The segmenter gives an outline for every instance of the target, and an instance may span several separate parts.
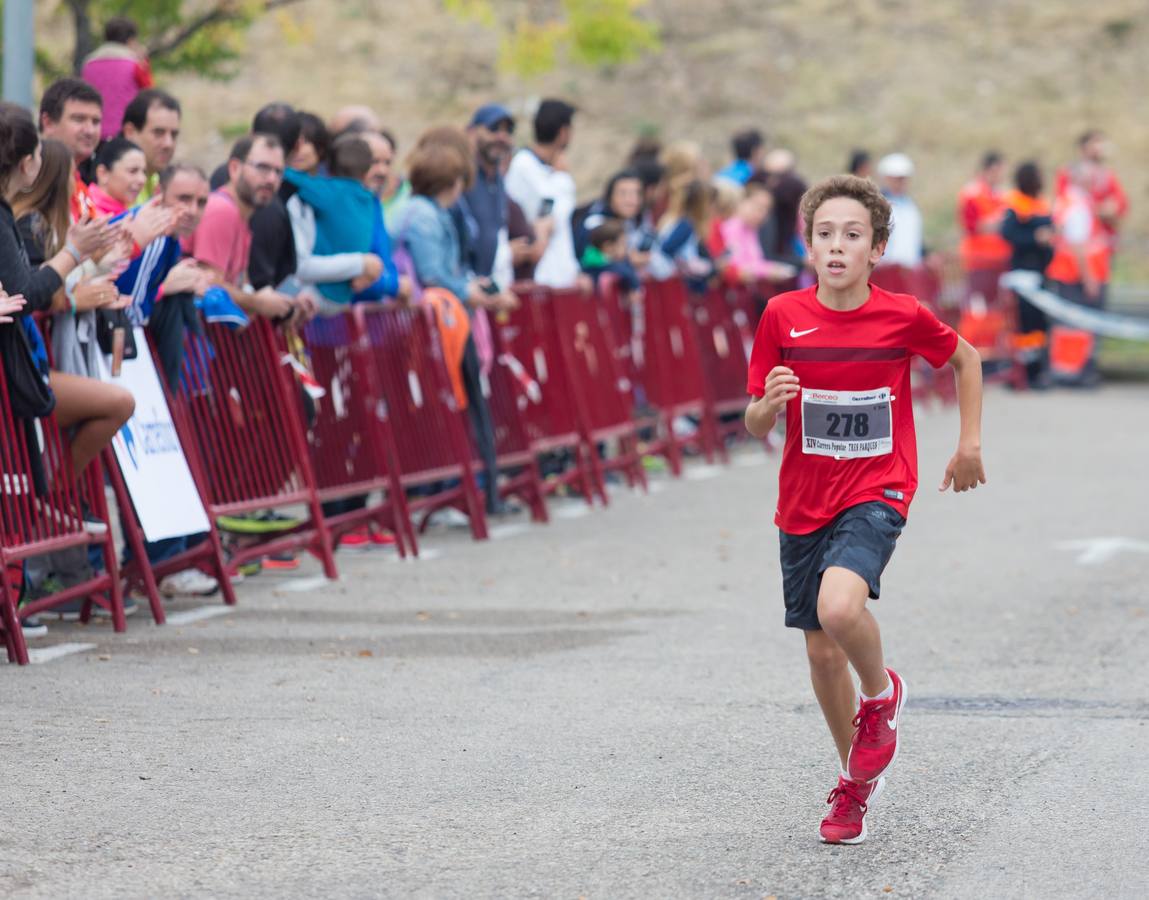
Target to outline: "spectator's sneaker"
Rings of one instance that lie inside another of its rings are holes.
[[[262,571],[263,566],[260,560],[256,559],[243,563],[237,567],[237,574],[244,578],[256,576]]]
[[[290,531],[302,525],[302,520],[277,513],[273,511],[263,511],[255,514],[240,516],[221,516],[217,518],[218,529],[235,534],[262,535]]]
[[[55,575],[49,575],[36,586],[25,582],[24,591],[25,595],[23,602],[41,599],[65,590],[65,584]],[[55,618],[62,621],[78,621],[83,603],[83,599],[75,599],[40,612],[37,616],[47,618]]]
[[[85,600],[77,598],[42,611],[40,615],[47,617],[56,617],[61,621],[72,622],[79,621]],[[96,607],[93,603],[93,612]]]
[[[160,593],[169,598],[180,596],[206,597],[215,594],[220,588],[218,580],[195,568],[191,568],[166,576],[159,584]]]
[[[643,468],[646,472],[657,473],[662,473],[667,471],[669,467],[665,459],[660,456],[649,454],[644,454],[641,459]]]
[[[87,523],[83,518],[79,518],[47,501],[35,498],[34,503],[37,514],[56,528],[69,533],[74,533],[86,528]]]
[[[849,780],[844,776],[840,776],[837,787],[830,792],[827,801],[831,806],[831,810],[822,821],[820,827],[820,838],[823,843],[844,844],[861,844],[867,837],[865,817],[871,804],[878,798],[884,789],[886,779],[880,778],[874,783],[863,783]]]
[[[262,564],[264,569],[275,570],[294,570],[300,567],[300,562],[299,555],[291,551],[284,551],[279,553],[269,555],[263,559]]]
[[[896,758],[898,747],[898,732],[901,714],[906,697],[906,688],[902,679],[891,669],[886,668],[893,689],[891,697],[881,700],[863,700],[853,722],[856,728],[848,760],[848,771],[851,779],[861,782],[872,782],[883,774]]]
[[[132,597],[125,597],[123,600],[124,617],[129,617],[133,615],[139,610],[138,604]],[[93,603],[92,608],[92,617],[102,619],[111,619],[112,615],[111,611],[97,604]]]
[[[81,506],[84,530],[91,536],[101,537],[106,535],[108,531],[108,526],[106,522],[98,518],[89,508],[86,502],[82,502]]]
[[[397,542],[396,536],[391,531],[369,531],[369,539],[371,543],[376,546],[394,546]]]
[[[454,507],[448,506],[437,510],[431,515],[430,519],[431,523],[437,526],[441,525],[449,528],[456,529],[471,528],[470,518],[460,510]]]
[[[364,527],[343,534],[338,540],[337,548],[342,549],[360,550],[368,548],[372,542],[369,530]]]
[[[32,615],[21,620],[21,627],[24,638],[27,639],[37,638],[45,636],[48,632],[47,626],[42,623],[38,616]]]

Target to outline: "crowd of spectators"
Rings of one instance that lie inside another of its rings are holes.
[[[122,353],[107,336],[146,325],[156,343],[162,377],[177,386],[186,334],[204,318],[240,327],[257,316],[289,328],[366,300],[408,304],[448,295],[465,309],[471,326],[458,363],[477,446],[485,463],[488,512],[504,512],[495,484],[493,427],[480,384],[491,353],[488,315],[516,308],[519,282],[589,290],[609,273],[632,303],[641,297],[643,278],[681,277],[697,293],[713,284],[808,281],[798,210],[806,185],[793,154],[752,128],[732,136],[732,160],[715,174],[695,142],[639,140],[596,198],[580,206],[571,167],[579,110],[561,99],[544,99],[528,123],[497,102],[482,106],[461,126],[426,130],[401,162],[397,141],[369,107],[307,112],[278,101],[263,107],[212,174],[180,158],[182,111],[179,99],[154,86],[131,21],[116,18],[79,78],[59,79],[43,92],[37,117],[13,104],[0,104],[0,341],[10,386],[23,383],[16,359],[32,358],[41,391],[69,436],[75,469],[86,467],[134,412],[131,394],[103,380],[100,357]],[[1003,160],[992,153],[959,200],[963,261],[970,272],[1013,266],[1043,270],[1067,297],[1101,304],[1116,232],[1127,205],[1119,183],[1105,164],[1105,138],[1093,131],[1082,139],[1080,159],[1058,174],[1052,203],[1043,199],[1043,175],[1033,162],[1018,167],[1014,192],[1002,192]],[[894,208],[895,227],[882,263],[914,268],[930,262],[921,213],[909,194],[915,165],[903,152],[873,162],[861,149],[849,156],[848,171],[879,179]],[[210,594],[219,586],[203,572],[191,570],[165,579],[164,594]],[[54,561],[24,573],[30,590],[51,591],[62,571]],[[160,560],[188,546],[182,538],[147,547]],[[50,318],[51,357],[32,315]],[[354,546],[386,541],[366,532],[343,539]],[[93,533],[108,526],[90,517]]]

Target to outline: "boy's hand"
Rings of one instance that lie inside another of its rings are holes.
[[[783,411],[787,403],[797,395],[799,390],[799,381],[792,369],[784,366],[776,366],[768,373],[764,385],[765,391],[764,396],[769,414],[776,416]]]
[[[952,484],[954,492],[962,492],[976,488],[979,483],[986,484],[986,478],[980,450],[976,448],[963,448],[959,446],[957,451],[947,465],[943,481],[939,488],[939,492],[945,492]]]

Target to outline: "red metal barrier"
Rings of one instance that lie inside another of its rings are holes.
[[[530,403],[530,386],[524,383],[514,361],[510,358],[498,328],[493,326],[492,331],[495,353],[495,361],[489,373],[483,380],[484,395],[487,399],[494,426],[496,456],[499,469],[507,474],[499,481],[499,496],[516,495],[529,507],[533,521],[544,523],[550,520],[545,503],[538,458],[540,450],[529,438],[522,409]]]
[[[357,308],[335,317],[315,319],[307,325],[302,334],[316,380],[327,394],[315,402],[315,420],[308,425],[308,442],[320,500],[324,503],[379,492],[379,498],[359,509],[326,517],[333,539],[369,523],[393,531],[400,556],[418,553],[417,542],[399,475],[398,456],[389,420],[380,399],[382,395],[377,368],[373,361],[362,308]]]
[[[719,445],[715,425],[712,390],[705,377],[693,318],[692,301],[682,279],[646,283],[644,301],[645,317],[643,382],[648,402],[659,411],[660,434],[647,444],[647,450],[665,456],[675,477],[682,473],[682,451],[688,447],[699,449],[711,463]],[[684,434],[675,426],[680,417],[689,417],[697,422],[696,431]]]
[[[256,319],[240,333],[221,325],[208,325],[206,339],[189,334],[182,372],[181,390],[171,409],[192,470],[212,517],[234,516],[302,504],[308,519],[284,534],[252,536],[246,546],[237,546],[228,561],[232,571],[245,562],[278,552],[302,548],[314,554],[321,562],[328,578],[337,577],[330,536],[320,510],[316,486],[300,418],[301,400],[297,386],[281,361],[272,328],[266,320]]]
[[[81,619],[88,622],[93,602],[110,611],[115,631],[122,632],[126,628],[119,575],[110,527],[103,536],[96,537],[85,531],[84,508],[106,524],[109,520],[100,465],[95,460],[78,480],[73,476],[71,456],[67,443],[62,439],[54,416],[32,421],[14,419],[8,403],[8,388],[0,366],[0,624],[9,660],[26,665],[29,659],[19,620],[76,598],[85,598]],[[59,592],[24,604],[18,611],[16,587],[8,568],[43,554],[92,545],[102,547],[105,571]],[[39,491],[28,446],[29,435],[41,447],[45,490]]]
[[[741,438],[746,434],[742,416],[748,403],[747,386],[748,354],[746,336],[748,330],[751,347],[753,340],[753,328],[745,311],[745,289],[719,286],[710,290],[694,310],[698,346],[710,399],[710,406],[719,440],[719,451],[726,460],[725,439]]]
[[[361,309],[371,356],[379,376],[379,384],[395,438],[401,483],[409,491],[407,501],[412,512],[425,512],[420,528],[425,528],[432,512],[450,505],[468,515],[475,540],[488,538],[484,509],[474,477],[475,462],[464,412],[458,406],[450,384],[440,339],[429,307],[396,308],[376,307]]]
[[[582,441],[574,391],[564,359],[559,335],[550,306],[552,298],[549,290],[535,285],[526,285],[515,288],[524,305],[495,322],[498,358],[500,362],[519,383],[521,389],[516,391],[519,419],[535,454],[549,454],[560,463],[568,463],[564,471],[549,475],[542,483],[543,492],[550,495],[563,487],[570,487],[580,492],[588,504],[592,503],[595,489],[588,453],[594,451]]]
[[[617,471],[622,473],[630,486],[646,487],[636,423],[633,418],[633,387],[621,369],[616,353],[619,342],[615,337],[606,306],[598,298],[575,289],[553,291],[546,307],[552,319],[542,327],[552,327],[556,330],[560,352],[573,392],[573,397],[583,439],[589,446],[588,458],[596,488],[603,503],[609,503],[605,488],[604,472]],[[609,458],[599,457],[598,444],[617,441],[617,452]]]

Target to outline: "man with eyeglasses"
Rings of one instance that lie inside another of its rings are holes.
[[[266,206],[275,199],[283,177],[285,162],[284,150],[279,138],[274,134],[256,133],[238,139],[232,148],[227,165],[228,181],[211,194],[199,226],[184,244],[185,253],[193,257],[214,276],[215,280],[246,313],[279,320],[296,312],[291,298],[267,286],[252,291],[247,275],[252,242],[251,221],[256,211]]]

